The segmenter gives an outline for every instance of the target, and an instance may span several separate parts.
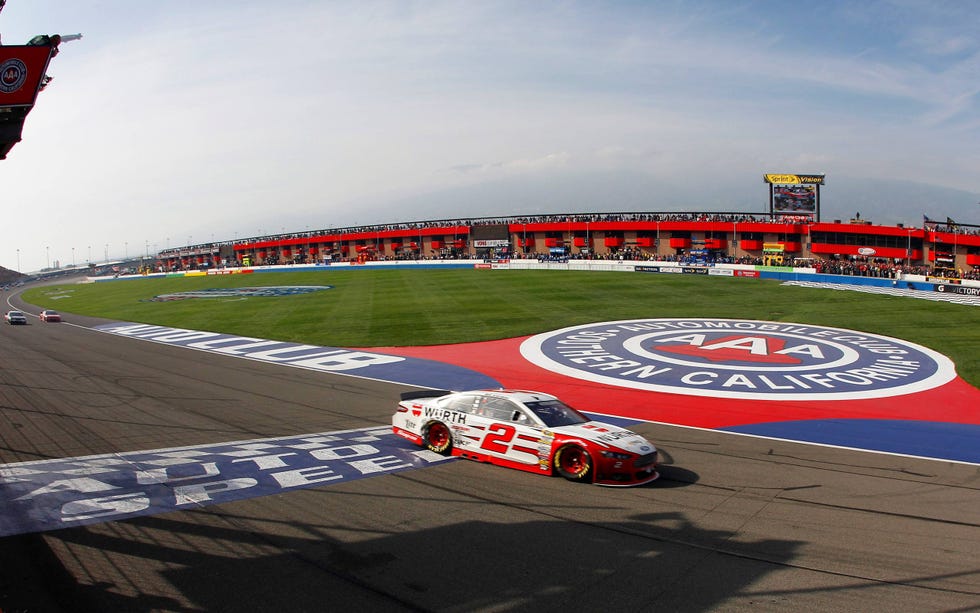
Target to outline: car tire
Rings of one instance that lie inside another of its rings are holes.
[[[569,444],[558,449],[553,458],[553,465],[555,470],[558,474],[566,479],[573,481],[586,481],[590,478],[592,470],[592,460],[587,451],[583,448],[577,445]]]
[[[429,424],[426,429],[424,435],[424,440],[426,448],[434,452],[447,455],[451,452],[452,446],[452,436],[451,431],[447,425],[442,422],[436,421]]]

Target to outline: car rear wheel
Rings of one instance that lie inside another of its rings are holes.
[[[556,452],[553,461],[555,471],[561,476],[569,480],[576,481],[584,481],[589,478],[592,468],[592,461],[590,456],[583,448],[576,445],[565,445]]]
[[[447,454],[451,451],[452,445],[452,439],[450,429],[444,423],[436,421],[430,424],[427,428],[424,437],[426,447],[431,451],[442,454]]]

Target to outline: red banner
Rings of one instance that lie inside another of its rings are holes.
[[[48,65],[52,48],[48,46],[0,46],[0,108],[15,106],[33,106],[35,99]]]

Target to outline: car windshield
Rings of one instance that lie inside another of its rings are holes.
[[[574,409],[557,400],[543,400],[523,403],[533,412],[549,427],[554,427],[578,424],[590,421],[589,419]]]

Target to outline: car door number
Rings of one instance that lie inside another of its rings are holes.
[[[493,423],[487,429],[487,433],[480,446],[481,448],[491,452],[502,454],[508,453],[510,447],[510,443],[513,439],[516,433],[516,428],[508,424],[498,423]]]

